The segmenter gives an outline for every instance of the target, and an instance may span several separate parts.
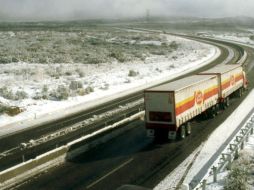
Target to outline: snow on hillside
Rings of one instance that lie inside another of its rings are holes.
[[[126,62],[122,63],[118,61],[99,64],[43,64],[27,63],[23,62],[6,64],[1,65],[0,76],[0,93],[5,94],[5,97],[11,96],[11,99],[0,97],[0,103],[10,106],[17,106],[23,108],[23,112],[12,118],[6,114],[0,115],[0,127],[16,121],[20,121],[26,118],[35,118],[41,114],[55,111],[67,108],[81,103],[90,102],[102,97],[108,96],[161,79],[171,75],[194,67],[212,58],[218,50],[213,46],[176,37],[167,35],[166,38],[168,42],[176,42],[179,46],[177,50],[173,52],[168,56],[155,55],[147,58],[143,61]],[[161,45],[159,42],[150,41],[141,43]],[[61,101],[57,100],[58,97]]]

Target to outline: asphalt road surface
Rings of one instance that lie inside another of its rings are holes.
[[[154,142],[153,139],[147,138],[146,135],[143,121],[137,121],[130,124],[136,126],[123,134],[92,150],[81,155],[73,160],[67,162],[59,167],[52,169],[41,175],[29,180],[17,189],[37,189],[55,189],[77,189],[112,190],[124,184],[131,184],[140,185],[145,187],[152,188],[158,183],[190,154],[197,147],[203,142],[216,127],[220,125],[241,102],[247,95],[247,91],[242,98],[235,98],[231,99],[231,104],[229,108],[223,111],[214,119],[198,119],[192,122],[192,134],[182,141],[166,142]],[[250,82],[249,88],[253,89],[254,67],[253,49],[245,47],[246,51],[248,51],[249,55],[246,68],[248,77]]]

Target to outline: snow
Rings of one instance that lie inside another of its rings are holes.
[[[49,119],[55,119],[58,117],[63,117],[75,111],[90,107],[114,97],[112,95],[119,96],[137,89],[143,89],[155,84],[172,78],[185,72],[192,70],[205,64],[219,55],[218,48],[205,44],[173,36],[165,35],[168,41],[175,41],[180,46],[177,51],[171,52],[170,57],[160,56],[154,56],[144,61],[140,61],[125,63],[120,63],[116,62],[100,64],[39,64],[19,63],[7,64],[1,65],[0,78],[0,87],[6,85],[15,92],[17,90],[23,90],[28,94],[28,98],[23,100],[14,101],[1,98],[0,102],[13,106],[19,106],[26,110],[13,118],[5,114],[0,115],[0,136],[15,132],[37,124],[45,122]],[[72,80],[82,81],[84,87],[92,87],[94,92],[81,96],[74,96],[70,97],[66,100],[61,101],[43,100],[44,99],[36,100],[32,98],[36,93],[42,89],[43,85],[47,85],[49,90],[53,90],[59,85],[67,85]],[[72,75],[60,75],[60,77],[51,77],[46,73],[55,71],[61,69],[62,74],[68,72]],[[128,76],[130,69],[138,72],[138,76]],[[79,76],[76,72],[77,70],[82,71],[85,76]],[[26,72],[19,72],[23,70]]]
[[[223,32],[218,33],[214,32],[203,32],[200,36],[208,37],[212,37],[217,39],[228,40],[236,42],[238,42],[250,45],[254,45],[254,40],[250,39],[251,36],[254,36],[254,30],[248,30],[245,32],[240,33],[238,32],[227,32],[221,33]]]
[[[174,189],[177,184],[183,179],[183,184],[189,184],[195,177],[199,172],[203,170],[204,176],[211,165],[217,158],[213,158],[216,152],[220,149],[222,145],[226,147],[225,141],[230,137],[232,133],[234,133],[238,126],[244,119],[248,114],[254,107],[254,101],[253,103],[254,95],[254,89],[250,93],[242,103],[222,124],[210,135],[208,139],[204,142],[172,172],[164,179],[153,189],[158,190],[167,190]],[[254,135],[249,138],[249,142],[246,144],[245,149],[254,153]],[[220,181],[216,184],[211,184],[208,189],[222,189],[223,185]],[[218,175],[218,179],[223,178],[227,175],[227,172],[223,172]],[[205,167],[207,163],[211,163],[206,167]],[[200,179],[195,179],[199,182]]]
[[[178,166],[155,187],[154,190],[172,190],[176,189],[178,185],[180,185],[182,179],[184,179],[184,175],[188,172],[188,167],[193,163],[202,147],[202,145],[201,145],[191,154]]]

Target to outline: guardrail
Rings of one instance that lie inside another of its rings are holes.
[[[143,104],[144,100],[140,98],[140,100],[135,101],[118,107],[112,110],[103,113],[98,115],[93,115],[92,117],[68,127],[63,128],[51,133],[44,135],[37,139],[32,139],[28,142],[24,142],[22,143],[18,146],[4,152],[0,153],[0,160],[7,159],[11,156],[15,154],[19,154],[21,158],[20,161],[25,161],[25,156],[27,151],[28,153],[29,149],[31,149],[39,146],[45,143],[56,141],[61,138],[65,138],[65,136],[71,135],[77,137],[75,138],[79,138],[83,135],[85,135],[86,131],[89,130],[93,129],[96,125],[102,124],[103,126],[107,126],[111,124],[129,117],[129,116],[139,112],[144,109],[143,108]],[[57,146],[53,146],[46,151],[48,151],[55,148]],[[40,152],[38,155],[43,153],[44,152]]]
[[[97,145],[107,141],[112,138],[127,130],[125,127],[120,128],[124,124],[134,120],[140,119],[140,118],[144,117],[144,111],[140,112],[115,123],[95,132],[89,134],[71,142],[66,145],[60,147],[41,155],[22,163],[1,172],[0,173],[0,190],[8,189],[18,184],[27,179],[40,173],[45,170],[56,166],[92,148]],[[94,138],[99,135],[105,135],[101,138]],[[113,130],[117,128],[119,130]]]
[[[244,49],[244,53],[240,60],[237,61],[237,64],[239,64],[243,65],[247,59],[247,55],[248,55],[246,51]]]
[[[217,182],[217,175],[221,172],[226,170],[224,169],[231,169],[231,165],[233,160],[238,157],[239,153],[239,150],[243,149],[244,147],[245,142],[248,142],[249,136],[254,134],[254,113],[252,113],[252,114],[246,122],[236,135],[226,147],[217,159],[212,165],[205,176],[201,179],[199,184],[195,187],[192,189],[197,190],[205,190],[207,185],[213,183]]]

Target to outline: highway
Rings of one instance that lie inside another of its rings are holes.
[[[14,148],[15,150],[15,154],[11,154],[0,159],[1,164],[0,167],[0,171],[1,171],[9,167],[22,162],[24,160],[30,159],[35,157],[45,152],[53,149],[58,146],[60,146],[78,138],[86,134],[88,134],[101,128],[105,126],[105,122],[109,124],[123,117],[119,118],[116,115],[114,119],[110,118],[109,121],[105,121],[89,127],[84,128],[63,137],[55,139],[36,147],[26,150],[19,150],[20,143],[28,142],[32,139],[36,139],[45,136],[54,132],[60,129],[67,128],[74,124],[82,121],[89,118],[93,117],[93,115],[97,115],[134,101],[143,98],[143,91],[139,91],[134,94],[132,94],[127,97],[123,97],[88,110],[84,110],[83,112],[75,114],[67,118],[61,119],[57,121],[52,122],[42,126],[35,126],[24,131],[14,134],[0,138],[0,142],[2,146],[0,148],[0,152],[6,151],[6,150]],[[224,42],[220,45],[217,41],[211,40],[207,43],[216,43],[221,50],[221,55],[215,60],[208,65],[202,68],[188,74],[189,75],[202,70],[207,69],[215,65],[224,61],[229,54],[228,49],[224,46],[229,46],[235,53],[235,55],[231,61],[234,62],[239,59],[242,54],[242,49],[232,44]],[[136,110],[131,111],[129,115],[136,112],[144,106],[142,104],[141,107],[137,107]]]
[[[227,118],[227,117],[241,102],[244,98],[239,99],[235,98],[231,100],[231,106],[214,119],[204,120],[200,118],[192,122],[193,128],[192,135],[187,138],[183,141],[169,142],[153,142],[153,140],[146,137],[143,121],[136,121],[129,124],[129,130],[123,134],[92,150],[83,154],[76,158],[65,163],[57,168],[53,169],[42,175],[28,181],[16,189],[104,189],[115,189],[123,184],[134,184],[152,188],[181,162],[202,142],[203,142],[214,129]],[[243,47],[249,54],[248,59],[246,63],[246,67],[248,78],[254,78],[253,48]],[[227,57],[228,52],[222,48],[222,55],[208,66],[202,69],[205,69],[221,62]],[[234,59],[239,59],[240,51],[238,46],[232,45],[237,53]],[[253,84],[251,80],[249,88],[253,88]],[[244,96],[248,95],[245,92]]]

